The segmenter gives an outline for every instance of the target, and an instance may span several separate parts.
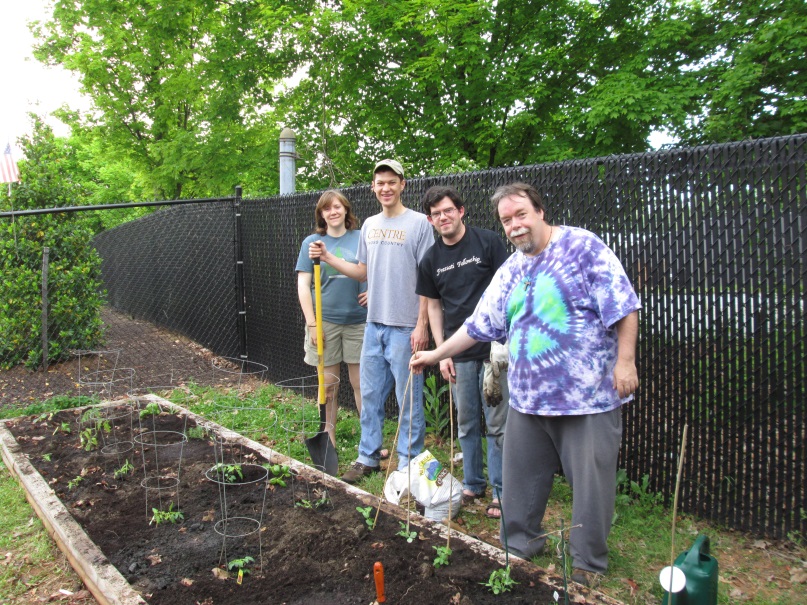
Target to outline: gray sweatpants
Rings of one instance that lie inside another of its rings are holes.
[[[509,410],[505,432],[503,462],[503,517],[501,540],[505,544],[505,532],[509,551],[526,559],[542,551],[547,538],[537,538],[545,531],[558,531],[560,527],[541,528],[556,469],[561,467],[573,491],[572,526],[582,525],[569,533],[570,551],[574,567],[601,573],[607,569],[607,542],[614,510],[616,491],[616,470],[622,433],[622,418],[621,407],[609,412],[578,416],[536,416]]]

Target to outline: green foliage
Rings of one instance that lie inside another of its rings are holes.
[[[286,487],[287,485],[285,480],[291,477],[290,467],[287,465],[276,464],[272,465],[265,465],[274,477],[269,480],[270,484],[282,487]]]
[[[73,431],[70,423],[65,421],[60,423],[53,432],[53,435],[61,431],[62,433],[69,434]]]
[[[436,551],[437,555],[433,562],[433,567],[438,568],[441,566],[449,566],[449,559],[453,551],[447,546],[432,546]]]
[[[50,462],[52,458],[52,453],[46,453],[42,455],[42,460],[46,462]]]
[[[97,430],[91,427],[85,429],[80,432],[80,443],[82,447],[85,451],[92,451],[98,447]]]
[[[245,556],[245,557],[232,560],[228,562],[227,567],[229,571],[237,570],[243,575],[249,575],[250,571],[248,567],[254,562],[254,558],[250,556]]]
[[[78,475],[72,479],[68,482],[68,490],[71,490],[75,488],[83,481],[83,477],[79,475]]]
[[[410,530],[408,523],[400,520],[399,524],[401,528],[399,532],[398,531],[396,535],[400,536],[406,539],[407,543],[412,543],[417,537],[417,531],[413,530]]]
[[[121,467],[115,470],[113,474],[115,479],[120,479],[129,474],[134,470],[133,466],[127,458],[124,463]]]
[[[427,377],[424,382],[424,412],[426,423],[426,431],[441,437],[447,437],[450,429],[450,423],[449,406],[448,402],[443,400],[443,395],[449,390],[449,384],[444,384],[438,389],[436,385],[436,376],[433,374]]]
[[[100,275],[100,259],[91,244],[92,227],[70,214],[23,217],[0,223],[0,279],[3,295],[0,299],[0,368],[8,369],[22,362],[32,369],[42,364],[41,327],[42,298],[41,293],[43,254],[45,247],[49,248],[48,291],[48,356],[51,363],[68,358],[71,349],[92,349],[102,342],[102,326],[100,310],[103,299]],[[13,188],[11,202],[16,210],[76,204],[83,194],[83,188],[71,179],[70,172],[74,164],[73,150],[61,140],[56,138],[49,127],[35,119],[33,134],[20,140],[27,160],[20,162],[21,184]]]
[[[498,595],[510,591],[514,585],[519,584],[510,577],[510,567],[509,565],[504,568],[497,569],[492,572],[487,582],[482,584],[490,589],[493,594]]]
[[[186,432],[187,439],[206,439],[208,435],[208,431],[204,427],[198,426],[189,428]]]
[[[375,522],[373,516],[373,506],[368,506],[366,507],[356,507],[356,510],[363,516],[365,523],[369,530],[373,530],[375,526]]]
[[[221,481],[228,483],[234,483],[238,480],[243,478],[243,472],[240,464],[233,464],[217,463],[212,469]]]
[[[143,410],[140,411],[139,416],[141,419],[150,417],[151,416],[158,416],[162,411],[158,403],[152,400]]]
[[[156,508],[152,508],[153,515],[149,522],[150,526],[153,522],[156,526],[162,523],[168,523],[175,524],[183,520],[184,520],[184,514],[178,510],[174,510],[174,503],[172,502],[167,510],[163,511]]]

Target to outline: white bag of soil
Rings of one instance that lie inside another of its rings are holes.
[[[462,483],[454,478],[427,449],[410,461],[408,471],[395,471],[390,474],[384,488],[384,495],[389,502],[397,505],[406,496],[408,479],[411,475],[411,486],[409,490],[412,496],[425,510],[424,516],[432,520],[441,521],[449,516],[449,501],[451,501],[451,514],[453,518],[459,512],[462,494]]]

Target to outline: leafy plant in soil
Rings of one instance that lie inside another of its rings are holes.
[[[62,433],[69,434],[72,432],[72,429],[69,422],[61,422],[53,432],[54,436],[57,432],[61,431]]]
[[[146,418],[150,416],[156,416],[160,414],[161,410],[159,404],[156,402],[151,402],[142,410],[141,410],[139,415],[141,419]]]
[[[150,526],[153,522],[156,526],[165,523],[175,524],[183,520],[184,520],[184,514],[178,510],[174,510],[174,503],[172,502],[167,510],[164,511],[157,508],[152,508],[153,515],[149,523]]]
[[[234,483],[239,479],[243,479],[243,473],[240,464],[233,464],[217,463],[213,468],[217,476],[221,478],[228,483]]]
[[[226,568],[230,571],[238,570],[238,575],[249,575],[251,572],[249,568],[250,564],[254,563],[254,558],[250,556],[245,556],[245,557],[229,561]]]
[[[437,552],[437,556],[435,558],[432,565],[436,568],[449,565],[449,558],[453,551],[447,546],[433,546],[433,549]]]
[[[71,490],[77,487],[83,481],[83,477],[79,475],[73,479],[68,482],[68,490]]]
[[[497,595],[505,592],[509,592],[517,582],[511,578],[510,572],[511,568],[508,564],[506,567],[495,570],[491,573],[487,583],[481,583],[485,586],[488,587],[493,594]]]
[[[130,473],[134,470],[133,466],[127,458],[121,467],[115,470],[113,474],[115,479],[119,479]]]
[[[273,478],[269,480],[270,484],[282,487],[286,487],[287,485],[285,480],[291,476],[291,472],[288,465],[275,464],[264,465],[273,474]]]
[[[93,428],[88,428],[81,431],[80,436],[80,442],[83,449],[88,452],[93,450],[98,447],[97,431]]]
[[[412,543],[417,537],[417,531],[410,530],[408,523],[403,521],[400,521],[401,530],[396,534],[406,539],[407,543]]]
[[[361,513],[368,528],[370,530],[374,529],[375,523],[372,512],[373,506],[361,507],[356,506],[356,510]]]

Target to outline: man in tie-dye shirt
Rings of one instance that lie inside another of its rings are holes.
[[[503,468],[503,535],[510,551],[527,559],[544,549],[542,522],[556,469],[561,467],[573,490],[572,529],[569,540],[573,563],[573,579],[588,585],[607,568],[607,540],[614,509],[616,489],[616,467],[622,432],[621,405],[630,401],[638,385],[635,354],[640,303],[617,257],[596,235],[583,229],[548,224],[541,196],[531,185],[515,183],[498,188],[492,199],[508,238],[518,250],[500,267],[465,325],[434,351],[415,353],[409,365],[417,372],[478,342],[509,339],[509,372],[510,410],[506,426]]]

